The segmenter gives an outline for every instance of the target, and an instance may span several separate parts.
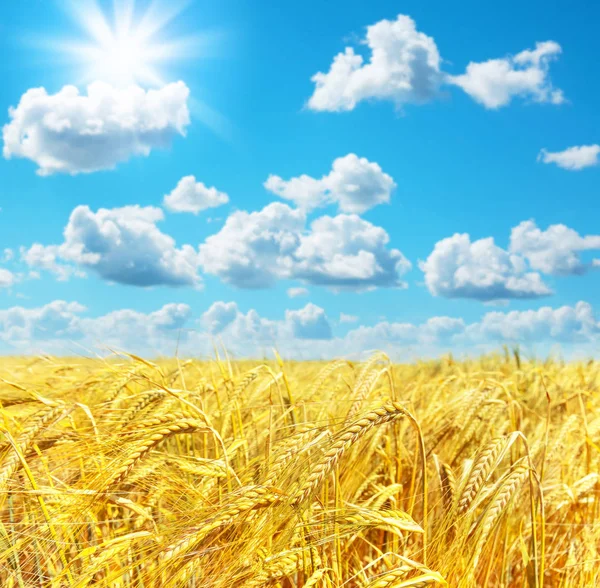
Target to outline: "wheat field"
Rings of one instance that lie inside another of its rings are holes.
[[[67,587],[328,587],[513,586],[584,587],[600,585],[599,463],[600,455],[600,362],[526,361],[509,352],[458,363],[451,358],[396,366],[382,352],[359,364],[340,359],[332,362],[234,361],[218,358],[210,362],[170,359],[151,362],[132,355],[101,359],[0,358],[0,585],[5,588],[38,586]]]

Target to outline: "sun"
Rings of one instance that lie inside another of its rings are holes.
[[[186,3],[174,1],[152,2],[143,12],[137,9],[135,0],[113,0],[112,12],[105,12],[95,0],[67,0],[65,7],[68,13],[76,23],[87,35],[88,39],[84,41],[61,40],[53,44],[53,49],[69,56],[81,69],[83,81],[102,81],[121,86],[135,85],[150,86],[160,86],[164,84],[168,68],[178,61],[194,56],[202,39],[197,35],[167,39],[163,35],[165,28],[186,8]]]

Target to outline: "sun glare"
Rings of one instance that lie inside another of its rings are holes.
[[[122,86],[133,84],[148,86],[158,86],[165,83],[166,69],[177,60],[188,59],[195,54],[202,39],[199,35],[172,40],[163,38],[164,29],[185,9],[186,3],[173,1],[153,2],[143,11],[137,10],[134,0],[114,0],[112,12],[105,12],[95,0],[68,0],[66,7],[69,14],[88,36],[89,40],[76,42],[62,40],[52,46],[55,50],[67,54],[82,67],[84,81],[99,80]]]
[[[98,47],[91,59],[92,77],[114,82],[120,84],[128,84],[139,81],[156,82],[160,79],[159,72],[152,67],[150,52],[143,39],[139,39],[136,35],[129,33],[113,38],[105,45]]]

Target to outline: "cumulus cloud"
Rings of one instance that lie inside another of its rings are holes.
[[[440,54],[433,38],[417,30],[414,20],[405,15],[400,15],[394,20],[383,20],[367,27],[366,37],[360,43],[367,48],[368,55],[366,59],[351,47],[335,56],[328,72],[319,72],[310,79],[316,86],[307,106],[312,110],[334,112],[351,111],[363,100],[390,100],[398,107],[408,103],[423,103],[435,97],[443,84],[459,87],[486,108],[495,109],[508,105],[515,97],[556,104],[565,102],[563,92],[553,86],[549,75],[550,63],[562,53],[560,45],[553,41],[538,42],[534,49],[527,49],[515,55],[468,64],[465,73],[451,76],[442,71]],[[311,185],[304,185],[303,189],[310,190]]]
[[[86,317],[86,308],[77,303],[57,300],[39,308],[14,307],[0,311],[0,344],[24,353],[54,352],[70,354],[69,342],[75,343],[79,351],[93,353],[99,350],[118,349],[151,355],[180,353],[197,355],[210,355],[215,335],[234,355],[257,358],[276,346],[284,357],[304,359],[341,357],[363,357],[374,349],[385,350],[392,358],[405,359],[438,355],[450,350],[458,354],[466,352],[477,353],[495,349],[502,343],[540,346],[547,350],[555,343],[564,345],[567,352],[570,344],[597,354],[600,337],[600,324],[591,306],[585,302],[558,308],[544,307],[533,310],[485,313],[479,321],[468,324],[461,318],[437,315],[421,323],[381,321],[371,326],[358,325],[342,337],[334,336],[324,309],[312,304],[298,310],[289,310],[277,320],[263,318],[254,310],[242,313],[235,302],[215,302],[201,317],[197,327],[191,320],[191,309],[185,304],[167,304],[155,312],[143,313],[128,309],[117,310],[98,317]]]
[[[309,293],[308,289],[301,287],[293,287],[287,289],[287,293],[288,297],[293,298],[305,296]]]
[[[57,245],[51,245],[45,246],[39,243],[36,243],[28,248],[24,247],[20,247],[21,259],[30,267],[40,269],[54,273],[59,281],[66,281],[75,273],[79,273],[80,277],[85,276],[84,272],[77,272],[73,266],[61,262],[60,257],[61,247]]]
[[[291,311],[289,309],[285,314],[286,321],[290,324],[292,331],[294,337],[301,339],[332,339],[332,333],[331,325],[323,309],[309,302],[303,309]]]
[[[185,212],[192,213],[196,215],[201,211],[221,206],[229,202],[228,194],[219,191],[214,187],[207,187],[201,182],[197,182],[193,175],[182,177],[174,189],[169,194],[164,197],[163,203],[166,208],[173,212]]]
[[[424,272],[426,285],[432,295],[453,298],[470,298],[487,301],[516,298],[521,299],[531,299],[549,295],[553,292],[544,284],[539,273],[529,271],[525,261],[521,256],[507,252],[495,244],[493,238],[486,238],[471,242],[469,234],[455,234],[436,243],[433,251],[425,261],[420,263],[420,268]]]
[[[493,350],[502,344],[539,345],[548,350],[555,344],[569,345],[576,344],[580,349],[585,347],[593,353],[600,339],[600,324],[589,303],[579,302],[575,305],[556,308],[544,307],[534,310],[502,312],[496,311],[486,313],[479,321],[468,324],[462,319],[444,316],[433,317],[420,324],[381,321],[373,326],[360,326],[348,332],[346,337],[332,341],[338,351],[343,349],[347,354],[355,354],[365,350],[381,349],[389,352],[392,357],[412,357],[435,356],[447,351],[478,353]]]
[[[593,145],[573,146],[559,152],[550,152],[545,149],[541,150],[538,156],[538,160],[546,164],[553,163],[564,169],[574,171],[578,171],[588,167],[592,167],[599,164],[600,145],[594,143]]]
[[[178,249],[173,238],[159,230],[157,223],[165,218],[162,210],[155,207],[141,207],[137,205],[110,209],[100,209],[95,213],[87,206],[78,206],[73,211],[64,232],[63,244],[45,246],[37,244],[22,252],[22,257],[30,266],[56,272],[65,279],[74,268],[92,270],[103,279],[118,283],[137,286],[199,286],[201,282],[198,273],[198,255],[195,249],[187,244]]]
[[[205,328],[212,334],[219,334],[227,327],[238,317],[239,312],[236,302],[227,303],[220,301],[214,303],[202,316],[201,321]]]
[[[583,262],[580,256],[580,252],[591,250],[600,250],[600,235],[581,236],[574,230],[562,224],[552,225],[545,231],[539,229],[533,220],[522,222],[511,231],[510,246],[510,252],[523,256],[529,263],[532,268],[547,274],[563,275],[576,274],[582,274],[589,270],[595,264]]]
[[[29,89],[21,98],[17,107],[9,109],[10,122],[3,127],[4,158],[18,157],[30,159],[38,165],[38,175],[48,175],[58,173],[79,174],[114,168],[134,156],[148,156],[153,149],[168,147],[176,135],[184,135],[190,120],[187,104],[189,90],[183,82],[172,83],[155,90],[145,90],[139,87],[117,88],[103,82],[96,82],[88,86],[86,94],[81,94],[75,86],[65,86],[57,94],[50,94],[43,88]]]
[[[26,345],[31,342],[68,337],[75,340],[83,336],[79,323],[79,314],[85,311],[85,307],[78,303],[57,300],[38,308],[28,309],[18,306],[4,310],[0,310],[0,340],[13,345]]]
[[[3,260],[6,261],[11,261],[14,257],[14,253],[13,249],[9,248],[5,248],[3,251]]]
[[[8,288],[14,285],[16,281],[16,277],[11,271],[4,268],[0,268],[0,288]]]
[[[465,73],[457,76],[447,76],[446,81],[459,87],[475,100],[487,108],[496,109],[507,105],[516,97],[528,98],[536,102],[548,102],[559,105],[565,101],[562,91],[553,87],[549,74],[550,62],[558,57],[562,50],[559,44],[553,41],[537,42],[535,50],[525,50],[513,56],[480,62],[469,62]]]
[[[188,333],[185,328],[191,315],[191,310],[188,305],[179,303],[168,303],[158,310],[150,313],[144,313],[130,309],[117,310],[96,318],[82,318],[79,322],[79,328],[91,344],[98,346],[113,345],[126,351],[135,348],[163,350],[175,354],[177,342],[187,340]]]
[[[268,345],[274,346],[282,338],[289,338],[289,330],[283,321],[275,321],[261,317],[255,310],[251,309],[245,314],[239,310],[237,303],[219,301],[212,304],[210,308],[203,314],[200,320],[201,326],[211,335],[217,335],[233,352],[249,355],[248,349],[254,348],[256,355],[259,346]]]
[[[327,205],[331,203],[336,203],[342,212],[355,213],[360,214],[379,204],[388,203],[392,192],[396,186],[392,177],[382,171],[379,165],[352,153],[342,157],[338,158],[333,162],[331,171],[320,179],[316,179],[309,176],[303,175],[287,180],[275,175],[270,175],[264,184],[266,189],[283,198],[292,201],[302,209],[309,210]]]
[[[415,22],[409,16],[399,15],[395,21],[382,20],[368,27],[362,44],[369,48],[368,62],[350,46],[336,56],[327,73],[320,72],[311,77],[316,87],[307,107],[317,111],[352,111],[359,102],[370,99],[390,100],[398,106],[407,103],[420,103],[431,99],[437,92],[442,79],[440,68],[440,56],[434,39],[417,30]]]
[[[39,349],[57,352],[68,351],[68,342],[76,342],[83,350],[87,347],[91,352],[98,346],[115,346],[128,350],[139,350],[164,349],[174,354],[177,340],[183,337],[180,331],[189,319],[191,311],[187,305],[174,303],[165,305],[161,309],[147,314],[128,309],[122,309],[94,318],[83,316],[87,309],[79,303],[57,300],[40,307],[28,308],[18,306],[0,311],[0,341],[25,352],[37,353]]]
[[[385,230],[370,223],[355,215],[324,216],[317,219],[306,230],[306,217],[304,212],[276,202],[257,212],[238,211],[230,215],[221,231],[207,238],[199,250],[201,264],[205,272],[216,275],[226,282],[242,288],[263,288],[271,286],[279,279],[296,279],[308,284],[322,285],[335,289],[363,290],[378,287],[404,287],[399,277],[410,268],[410,262],[396,249],[388,249],[389,237]]]
[[[600,324],[597,320],[590,304],[580,301],[574,307],[566,306],[555,309],[548,307],[543,307],[537,310],[515,311],[506,313],[498,312],[487,313],[480,322],[469,326],[466,331],[467,335],[471,338],[500,341],[529,342],[551,341],[564,342],[589,342],[595,339],[600,332]]]

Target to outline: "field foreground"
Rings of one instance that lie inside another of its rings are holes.
[[[393,365],[380,353],[361,365],[341,360],[330,363],[147,361],[134,357],[109,361],[42,358],[0,359],[0,586],[105,587],[361,587],[378,588],[434,586],[600,586],[599,464],[600,460],[600,363],[521,362],[518,356],[493,356],[459,364],[450,359],[404,366]]]

